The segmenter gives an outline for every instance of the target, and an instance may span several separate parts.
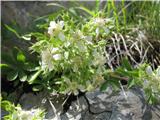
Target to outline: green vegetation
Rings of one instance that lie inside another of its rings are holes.
[[[107,2],[103,9],[99,7],[101,1],[97,0],[95,9],[91,10],[81,5],[77,6],[75,1],[76,7],[66,8],[61,5],[53,3],[47,5],[57,6],[61,8],[60,12],[54,13],[37,19],[35,20],[41,22],[35,26],[37,26],[36,31],[35,29],[31,32],[21,36],[16,30],[7,25],[5,25],[7,29],[15,34],[19,39],[23,39],[30,43],[29,52],[33,54],[35,61],[28,59],[28,58],[23,51],[16,47],[12,50],[11,54],[2,54],[3,65],[1,63],[2,75],[5,76],[8,81],[10,81],[17,86],[21,83],[27,82],[28,86],[32,86],[33,91],[47,91],[48,93],[52,93],[70,95],[72,94],[77,95],[81,92],[85,92],[94,90],[99,87],[104,91],[109,85],[116,90],[120,90],[121,82],[123,80],[127,82],[127,89],[137,86],[144,89],[147,101],[152,104],[160,101],[160,60],[160,52],[156,45],[160,45],[159,40],[160,20],[160,3],[155,1],[153,2],[130,2],[128,3],[123,0],[117,6],[114,1]],[[16,113],[16,115],[24,111],[18,106],[16,107],[8,101],[3,101],[2,104],[9,113],[6,119],[11,119]],[[43,117],[41,110],[36,116]],[[9,106],[7,110],[5,106]],[[33,118],[31,119],[35,120],[38,118]],[[155,41],[151,41],[152,38]],[[152,54],[154,50],[154,55]]]
[[[6,120],[40,120],[44,119],[44,111],[38,108],[39,109],[33,109],[28,111],[26,110],[22,110],[22,107],[21,109],[20,105],[15,106],[15,105],[10,102],[6,100],[2,100],[1,103],[1,108],[9,113],[7,114],[9,115],[4,116],[3,119]]]

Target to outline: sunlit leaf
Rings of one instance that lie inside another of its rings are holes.
[[[9,67],[9,65],[5,64],[0,64],[0,67],[3,68]]]
[[[35,91],[40,91],[44,88],[43,87],[42,85],[37,85],[33,86],[32,90]]]
[[[16,71],[11,71],[11,72],[7,74],[7,78],[10,82],[11,81],[15,80],[18,76],[18,72],[15,70]]]
[[[27,41],[30,41],[31,39],[31,34],[26,34],[22,36],[21,37],[21,38]]]
[[[123,58],[125,59],[122,59],[122,67],[128,70],[132,70],[132,68],[131,64],[130,64],[128,59],[127,58]]]
[[[19,73],[19,78],[21,82],[23,82],[27,80],[27,75],[22,71],[20,72]]]
[[[19,38],[21,38],[21,37],[16,30],[12,28],[6,24],[5,25],[5,26],[8,30],[12,32]]]
[[[128,88],[130,88],[134,86],[135,84],[135,79],[130,79],[128,82]]]
[[[29,84],[35,83],[34,82],[38,76],[39,76],[42,71],[40,70],[31,75],[29,79],[28,80]]]
[[[19,51],[17,55],[17,61],[21,62],[25,62],[26,60],[26,58],[24,54],[20,51]]]

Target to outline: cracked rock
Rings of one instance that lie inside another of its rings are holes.
[[[69,109],[65,114],[61,115],[61,119],[64,120],[82,120],[83,116],[85,116],[86,112],[88,109],[88,105],[84,97],[81,97],[77,100],[72,102],[71,107],[70,105]]]
[[[70,105],[68,110],[64,113],[62,113],[62,108],[62,104],[64,100],[64,96],[53,96],[52,95],[51,100],[54,105],[56,109],[57,113],[61,113],[61,114],[62,115],[58,114],[60,118],[56,120],[159,120],[160,118],[160,105],[151,106],[146,103],[144,97],[144,93],[141,89],[137,88],[133,88],[135,89],[125,90],[125,93],[121,91],[119,92],[108,92],[102,92],[98,90],[98,89],[92,92],[88,92],[84,95],[79,97],[78,100],[71,101],[71,105]],[[23,108],[24,109],[28,109],[33,108],[36,106],[43,106],[46,110],[46,119],[44,120],[55,120],[55,117],[55,115],[51,106],[49,102],[47,101],[46,101],[42,103],[42,98],[44,98],[43,94],[36,95],[29,93],[30,94],[25,94],[21,97],[20,102]],[[60,102],[56,103],[57,99]]]

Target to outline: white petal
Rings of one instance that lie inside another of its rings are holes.
[[[58,60],[62,59],[61,58],[61,54],[55,54],[54,56],[53,54],[53,59]]]
[[[96,34],[99,34],[99,28],[96,28]]]
[[[146,68],[146,72],[148,75],[152,75],[153,72],[151,66],[149,66]]]
[[[54,53],[58,51],[60,49],[56,47],[55,47],[51,49],[53,50],[50,52]]]
[[[58,35],[59,39],[63,41],[65,40],[65,37],[63,33],[61,31]]]
[[[56,22],[55,21],[51,21],[50,23],[50,27],[55,28],[56,26]]]
[[[54,28],[50,27],[48,29],[48,34],[53,35],[53,29]]]
[[[64,25],[64,21],[60,21],[59,23],[62,28],[63,28]]]

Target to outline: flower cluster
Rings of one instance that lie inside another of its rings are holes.
[[[39,120],[43,119],[43,111],[40,109],[33,109],[26,111],[27,110],[22,110],[22,108],[20,107],[16,107],[17,113],[18,114],[14,114],[13,118],[20,120],[36,120],[34,119]]]
[[[59,49],[55,47],[49,47],[47,48],[41,52],[41,56],[42,62],[41,61],[42,68],[43,70],[48,69],[50,71],[52,71],[54,68],[54,61],[57,61],[61,59],[61,55],[62,54],[58,53]]]
[[[48,33],[51,37],[55,36],[59,36],[57,37],[61,40],[65,40],[65,37],[62,30],[63,30],[64,25],[64,21],[59,21],[57,24],[55,21],[51,21],[50,24],[49,28],[48,29]]]
[[[94,30],[95,28],[95,32],[97,36],[101,33],[104,34],[104,33],[108,35],[110,31],[110,29],[112,29],[114,25],[114,23],[112,19],[107,18],[103,18],[97,17],[99,18],[94,18],[91,23],[93,28]]]
[[[76,95],[81,91],[81,92],[88,91],[92,90],[97,87],[102,83],[104,82],[104,80],[103,76],[105,60],[104,51],[103,46],[104,48],[105,44],[102,44],[101,39],[97,42],[94,41],[95,37],[91,34],[89,34],[77,28],[73,29],[69,29],[69,28],[66,22],[62,21],[51,21],[49,25],[48,30],[49,40],[43,40],[45,41],[42,47],[38,44],[39,40],[36,44],[40,48],[37,52],[39,53],[41,57],[41,61],[40,62],[41,68],[45,77],[44,79],[49,78],[50,78],[50,82],[47,83],[55,83],[53,88],[52,85],[48,84],[47,88],[51,88],[60,93],[67,94],[72,94],[72,93]],[[99,25],[104,21],[100,19],[97,19],[95,24],[99,27],[103,27],[106,25]],[[85,24],[89,24],[88,28],[90,28],[94,25],[90,24],[94,21],[88,21],[90,22]],[[56,73],[51,78],[49,73],[50,73]],[[90,32],[95,32],[94,30]]]

